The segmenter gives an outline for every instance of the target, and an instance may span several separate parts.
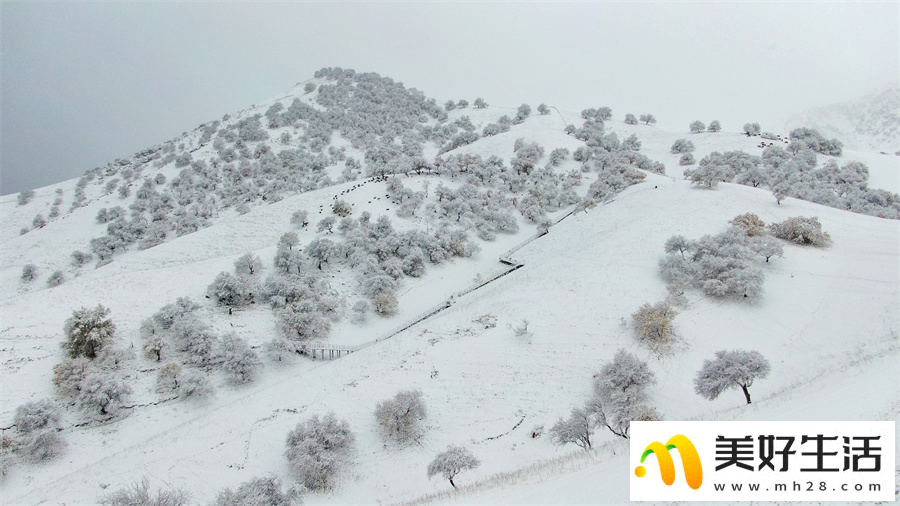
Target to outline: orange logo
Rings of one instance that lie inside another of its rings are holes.
[[[694,490],[699,489],[702,483],[702,468],[699,456],[693,444],[686,436],[678,434],[674,436],[664,445],[657,441],[650,443],[642,454],[640,461],[643,465],[645,459],[651,454],[655,454],[659,465],[661,478],[666,485],[672,485],[675,480],[675,466],[670,450],[677,449],[681,458],[687,484]],[[646,476],[647,471],[645,466],[640,465],[635,468],[635,476],[640,477]]]

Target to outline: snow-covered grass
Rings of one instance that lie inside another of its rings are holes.
[[[636,132],[648,157],[665,162],[669,176],[652,175],[606,204],[568,218],[515,254],[523,268],[459,299],[436,316],[397,335],[335,361],[267,361],[258,381],[239,388],[221,385],[215,397],[135,407],[121,420],[77,428],[78,412],[66,414],[68,450],[57,462],[14,468],[0,489],[4,504],[91,503],[102,494],[146,477],[156,486],[188,488],[198,504],[210,502],[219,490],[267,473],[291,481],[284,453],[286,435],[302,418],[331,411],[347,420],[358,438],[333,490],[307,494],[306,503],[621,503],[627,501],[627,449],[611,434],[598,432],[599,449],[591,453],[553,446],[546,434],[533,439],[532,429],[549,426],[590,395],[593,375],[622,347],[647,360],[659,380],[649,391],[649,402],[667,419],[819,420],[896,419],[900,413],[897,342],[900,325],[900,235],[897,222],[845,212],[790,198],[778,205],[769,191],[724,183],[716,191],[690,187],[669,148],[677,137],[693,140],[697,160],[709,152],[742,149],[756,154],[759,139],[726,132],[693,135],[609,121],[621,140]],[[354,212],[395,215],[382,183],[370,183],[341,195],[360,182],[351,182],[253,207],[247,215],[224,214],[210,227],[143,251],[131,250],[102,268],[85,267],[57,288],[45,288],[46,274],[67,264],[69,252],[104,229],[93,220],[99,208],[115,205],[116,196],[88,196],[99,200],[23,237],[17,231],[54,198],[53,189],[40,189],[31,205],[16,207],[14,195],[0,200],[0,345],[1,426],[9,426],[16,405],[52,395],[52,367],[62,359],[62,326],[75,308],[101,303],[109,308],[124,345],[140,348],[139,322],[181,295],[203,301],[207,285],[245,251],[256,252],[269,267],[280,235],[293,229],[289,215],[298,208],[310,211],[311,230],[328,211],[335,194],[354,205]],[[638,344],[626,322],[641,303],[660,300],[667,293],[657,267],[667,238],[677,233],[692,238],[724,231],[730,218],[747,211],[770,223],[798,215],[818,217],[834,244],[824,249],[785,245],[784,257],[760,264],[766,276],[763,298],[755,303],[724,301],[689,291],[688,304],[674,320],[681,345],[661,359]],[[421,279],[404,278],[399,294],[401,313],[389,320],[373,316],[365,326],[344,321],[336,325],[329,340],[341,344],[360,343],[384,332],[501,267],[496,257],[536,231],[522,221],[519,233],[484,243],[478,256],[431,267]],[[708,402],[693,393],[693,374],[719,349],[758,349],[772,363],[771,375],[753,385],[754,405],[747,406],[737,390]],[[382,439],[374,415],[375,405],[405,389],[421,389],[428,410],[423,438],[401,448]],[[547,153],[557,147],[577,148],[581,143],[563,133],[564,121],[553,111],[456,151],[509,158],[516,138],[543,145]],[[252,344],[264,343],[276,332],[272,312],[259,306],[230,314],[206,302],[203,311],[217,331],[235,330]],[[426,478],[427,462],[452,443],[467,446],[483,464],[457,476],[458,493],[444,480]],[[489,109],[453,111],[450,116],[468,114],[477,127],[507,112]],[[27,262],[38,264],[42,277],[25,288],[17,278]],[[156,364],[140,357],[133,374],[146,384]],[[160,396],[138,386],[134,404],[158,402]],[[890,167],[871,167],[874,181],[890,181]],[[438,184],[433,175],[404,178],[404,185],[418,190],[426,177]],[[531,336],[516,336],[512,328],[526,318]],[[334,289],[353,280],[334,269]],[[393,219],[398,229],[420,225],[414,220]],[[315,231],[301,230],[300,244],[310,242]],[[562,113],[567,121],[580,125],[577,113]],[[571,170],[581,165],[569,160],[557,170]],[[60,184],[70,196],[75,182]]]

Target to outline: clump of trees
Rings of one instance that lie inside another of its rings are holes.
[[[191,501],[191,494],[181,489],[164,489],[152,491],[148,480],[144,478],[140,483],[134,483],[130,486],[123,488],[102,496],[98,499],[98,503],[103,506],[185,506]]]
[[[747,123],[743,126],[743,130],[748,137],[751,136],[759,135],[761,131],[761,126],[757,123]]]
[[[303,503],[300,499],[301,492],[291,486],[285,490],[280,480],[274,476],[256,477],[241,484],[234,490],[227,488],[218,493],[212,506],[291,506]]]
[[[560,445],[572,443],[589,450],[592,446],[591,439],[596,428],[605,427],[617,436],[627,439],[631,421],[640,420],[658,420],[659,416],[654,409],[644,404],[647,394],[646,389],[656,382],[655,376],[645,362],[624,350],[619,350],[611,362],[606,363],[595,377],[594,393],[584,406],[574,408],[567,419],[560,418],[550,429],[548,433],[553,441]]]
[[[34,464],[54,460],[64,453],[67,445],[65,440],[59,432],[62,426],[62,414],[58,406],[52,400],[44,399],[17,406],[14,416],[15,432],[11,435],[7,434],[0,436],[0,476],[6,476],[12,468],[21,463],[27,463]]]
[[[61,344],[69,357],[54,367],[54,384],[61,395],[86,412],[106,416],[118,414],[132,392],[131,388],[124,380],[120,372],[123,363],[131,358],[129,354],[116,348],[113,341],[116,327],[108,316],[109,310],[100,304],[95,308],[82,308],[74,311],[72,317],[67,320],[64,327],[65,341]]]
[[[736,350],[730,351],[722,350],[715,353],[715,359],[705,360],[694,381],[696,393],[709,400],[713,400],[726,390],[739,387],[744,394],[747,404],[751,404],[751,398],[748,390],[755,380],[766,378],[770,371],[769,362],[757,351]]]
[[[466,448],[461,446],[451,445],[445,451],[438,454],[429,464],[427,468],[427,474],[429,478],[439,475],[449,480],[452,487],[456,488],[454,479],[459,473],[463,471],[477,468],[482,463]]]
[[[714,236],[706,235],[697,240],[689,240],[679,235],[670,237],[665,244],[665,250],[668,255],[660,263],[660,270],[664,279],[671,285],[698,288],[708,295],[719,297],[741,297],[753,300],[761,296],[764,276],[761,269],[753,263],[755,239],[747,236],[743,229],[732,229]]]
[[[355,437],[346,421],[337,419],[334,413],[330,413],[324,417],[313,415],[300,423],[287,435],[285,455],[291,471],[300,484],[311,490],[323,490],[332,487],[334,477],[340,468]]]
[[[182,297],[162,308],[142,323],[140,332],[144,341],[143,350],[148,357],[162,365],[157,375],[157,388],[160,393],[176,395],[183,398],[202,397],[214,393],[214,388],[209,379],[209,373],[218,370],[223,372],[227,381],[233,384],[241,384],[252,382],[261,363],[258,356],[243,339],[232,333],[219,337],[213,334],[196,312],[201,307],[190,298]]]
[[[869,175],[868,168],[860,162],[849,162],[840,167],[834,158],[827,161],[821,168],[817,168],[817,157],[814,151],[805,147],[791,152],[776,145],[765,149],[760,157],[742,151],[714,152],[700,160],[698,168],[685,171],[685,178],[700,186],[715,188],[719,182],[732,182],[754,187],[770,188],[779,204],[785,197],[793,197],[859,213],[900,220],[900,196],[883,190],[868,188],[867,183]]]
[[[794,152],[803,150],[808,148],[818,153],[831,156],[841,156],[843,144],[837,139],[827,139],[814,129],[802,127],[795,129],[790,132],[789,137],[792,141],[789,149]]]

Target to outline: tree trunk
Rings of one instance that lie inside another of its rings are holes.
[[[741,385],[741,387],[745,396],[748,405],[749,404],[751,403],[751,400],[748,389],[746,385]]]
[[[453,483],[453,478],[451,477],[449,477],[449,481],[451,485],[455,488],[456,488],[456,486],[454,482]]]

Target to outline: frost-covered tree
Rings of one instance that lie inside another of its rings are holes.
[[[708,132],[719,132],[721,129],[721,125],[719,121],[718,120],[714,120],[709,124],[708,128]]]
[[[232,308],[238,308],[247,306],[254,301],[255,283],[247,276],[241,275],[235,276],[228,272],[222,271],[207,288],[207,294],[211,298],[219,305],[228,306]]]
[[[79,357],[65,360],[53,367],[54,374],[53,381],[60,395],[73,401],[75,405],[89,413],[105,416],[117,414],[124,404],[129,398],[132,391],[115,369],[118,365],[113,360],[96,362],[83,357]]]
[[[211,506],[292,506],[301,504],[299,491],[293,488],[283,490],[283,486],[280,480],[273,476],[265,476],[252,479],[239,485],[235,491],[227,488],[218,493],[215,500]]]
[[[321,271],[323,263],[328,263],[330,259],[338,253],[339,249],[337,244],[332,240],[325,238],[320,239],[316,238],[306,246],[306,251],[309,256],[317,261],[317,268]],[[332,230],[334,223],[324,225],[326,230]],[[319,225],[321,229],[323,221],[330,219],[334,222],[334,217],[329,217],[321,221]]]
[[[279,242],[277,246],[279,250],[280,249],[292,250],[294,246],[298,245],[299,239],[296,233],[292,232],[287,232],[280,237]]]
[[[729,169],[727,166],[714,163],[704,163],[705,157],[696,169],[687,169],[683,170],[685,179],[691,180],[691,184],[712,189],[716,188],[721,181],[727,179]]]
[[[568,419],[561,418],[548,430],[552,441],[558,445],[573,443],[584,449],[592,449],[591,437],[598,422],[596,418],[597,414],[586,406],[581,408],[573,408]]]
[[[332,212],[340,217],[344,217],[349,216],[352,212],[352,208],[350,204],[342,200],[336,200],[332,206]]]
[[[26,434],[42,430],[54,430],[61,426],[62,418],[62,414],[57,405],[49,399],[41,399],[43,400],[30,402],[17,407],[14,416],[14,421],[17,431]]]
[[[597,109],[597,117],[602,120],[606,121],[612,118],[612,112],[611,108],[603,106]]]
[[[223,336],[221,341],[222,368],[225,373],[227,378],[233,383],[242,384],[251,382],[254,378],[257,369],[261,363],[260,359],[245,341],[233,333],[230,333]]]
[[[422,392],[418,390],[404,390],[399,392],[392,398],[381,402],[376,406],[375,415],[376,419],[388,438],[404,443],[418,436],[421,430],[421,420],[426,417],[426,409]]]
[[[65,281],[65,276],[61,270],[55,270],[49,277],[47,281],[47,286],[52,288],[57,286],[61,284]]]
[[[640,117],[640,121],[643,122],[648,125],[652,123],[656,123],[657,121],[655,117],[651,114],[642,114]]]
[[[672,321],[677,313],[668,301],[663,301],[654,304],[644,303],[636,312],[631,315],[636,339],[656,350],[670,342],[673,336]]]
[[[628,124],[634,125],[638,123],[638,119],[636,118],[634,114],[629,113],[627,114],[626,114],[624,122]]]
[[[304,92],[308,94],[316,90],[316,85],[313,83],[309,82],[304,85]]]
[[[688,153],[694,151],[695,147],[692,141],[682,138],[676,140],[670,148],[670,153],[675,154]]]
[[[622,150],[627,150],[637,152],[641,150],[642,144],[636,135],[637,134],[632,134],[625,138],[622,142],[620,146]]]
[[[390,293],[380,293],[372,298],[372,306],[376,313],[382,316],[388,317],[393,316],[399,311],[399,304],[395,296]]]
[[[695,241],[688,241],[680,236],[670,238],[665,245],[669,256],[660,262],[660,269],[663,277],[669,284],[693,286],[701,290],[708,295],[719,297],[735,297],[755,299],[762,295],[763,274],[760,268],[753,262],[754,252],[749,246],[751,240],[742,229],[732,227],[727,231],[713,236],[707,235]],[[681,254],[676,256],[676,250]]]
[[[769,224],[769,228],[775,237],[781,239],[798,244],[822,247],[828,246],[831,242],[831,236],[822,230],[822,226],[817,217],[805,217],[799,216],[790,218],[782,222]]]
[[[99,304],[96,308],[89,308],[83,307],[74,311],[72,316],[64,323],[64,332],[66,339],[63,346],[71,358],[84,357],[93,360],[107,344],[111,341],[114,336],[116,328],[111,319],[107,318],[110,310]]]
[[[588,405],[598,414],[598,422],[604,425],[616,435],[627,439],[631,421],[644,416],[649,409],[641,403],[646,399],[646,389],[656,382],[655,376],[646,363],[624,350],[619,350],[611,362],[606,363],[595,377],[594,389],[595,395]]]
[[[789,138],[803,147],[807,147],[812,150],[819,153],[832,156],[842,156],[842,144],[839,140],[835,139],[828,140],[815,129],[805,128],[798,128],[790,131]]]
[[[184,399],[191,398],[203,398],[211,395],[215,392],[215,388],[210,381],[207,374],[202,372],[188,369],[178,376],[177,386],[176,390],[179,397]]]
[[[182,371],[181,365],[175,362],[170,362],[160,368],[157,372],[157,389],[159,392],[166,393],[176,391],[179,387],[179,382]]]
[[[23,268],[20,278],[23,283],[30,283],[36,279],[38,272],[37,267],[33,264],[26,264]]]
[[[96,412],[99,408],[99,415],[116,415],[129,399],[132,392],[131,388],[116,372],[100,367],[88,366],[78,388],[77,402],[83,410]]]
[[[35,463],[47,462],[55,459],[63,454],[67,446],[66,442],[60,434],[54,429],[36,431],[22,437],[18,446],[16,453],[27,462]]]
[[[149,481],[145,478],[139,483],[134,483],[130,486],[102,496],[98,499],[98,503],[103,506],[184,506],[189,504],[191,496],[188,492],[178,489],[151,491]]]
[[[680,157],[679,162],[679,166],[684,166],[695,165],[696,161],[692,153],[685,153]]]
[[[324,218],[318,223],[317,227],[317,231],[320,232],[332,233],[333,229],[337,222],[336,218],[332,216],[327,216],[329,217]]]
[[[238,275],[253,276],[259,273],[262,267],[262,261],[257,255],[247,252],[236,260],[234,264],[235,268],[235,271]]]
[[[292,214],[290,222],[294,225],[298,227],[305,227],[309,224],[308,211],[304,210],[297,210]]]
[[[479,109],[488,107],[488,104],[480,97],[479,97],[475,99],[474,104],[473,102],[474,107]]]
[[[538,114],[542,115],[546,115],[550,113],[550,109],[549,108],[546,104],[542,103],[537,107]]]
[[[485,137],[493,136],[501,133],[501,129],[499,125],[495,123],[490,123],[484,127],[482,134]]]
[[[770,368],[769,362],[757,351],[736,350],[732,351],[721,350],[715,353],[716,358],[712,360],[706,360],[694,380],[695,389],[696,393],[709,400],[714,400],[725,390],[740,387],[744,394],[747,404],[751,404],[751,400],[748,388],[753,384],[754,380],[767,378]]]
[[[685,259],[685,253],[696,249],[696,243],[695,243],[680,235],[675,235],[666,240],[664,247],[664,251],[669,254],[672,254],[676,252],[680,253],[682,259]]]
[[[753,237],[750,243],[750,249],[757,254],[764,257],[768,264],[770,257],[783,257],[783,247],[780,241],[769,235],[762,235],[757,237]]]
[[[766,234],[766,223],[755,214],[749,212],[737,216],[728,222],[728,223],[745,231],[748,236],[758,236]]]
[[[437,455],[429,464],[427,468],[427,475],[430,479],[436,475],[440,475],[449,480],[450,484],[455,488],[454,478],[461,472],[467,470],[477,468],[481,463],[469,450],[461,446],[450,445],[447,450]]]
[[[26,205],[34,198],[35,194],[34,190],[24,190],[19,193],[17,197],[17,205],[21,206]]]
[[[550,164],[554,166],[558,166],[562,161],[566,159],[571,152],[566,148],[557,148],[552,150],[549,156],[549,160]]]
[[[706,130],[706,126],[702,121],[698,120],[697,120],[690,123],[689,128],[692,133],[698,133],[703,131]]]
[[[32,222],[32,226],[35,230],[36,229],[44,227],[47,223],[42,214],[37,214],[34,218]]]
[[[522,121],[528,117],[531,113],[531,109],[528,104],[522,103],[517,110],[517,114],[516,116],[517,120]]]
[[[750,136],[759,135],[761,131],[761,126],[757,123],[747,123],[743,126],[743,130],[746,135]]]
[[[315,306],[311,302],[301,300],[285,305],[279,314],[279,328],[282,335],[286,340],[285,344],[297,351],[302,350],[302,343],[307,341],[326,337],[331,328],[328,320],[324,318]]]
[[[354,441],[355,437],[346,421],[337,419],[333,412],[320,419],[318,415],[314,415],[299,423],[287,436],[285,454],[292,472],[296,478],[302,485],[311,490],[322,490],[330,488],[333,479],[347,451]]]

